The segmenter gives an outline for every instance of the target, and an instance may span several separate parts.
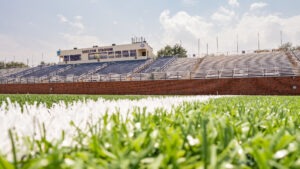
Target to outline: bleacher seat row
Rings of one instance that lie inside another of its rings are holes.
[[[16,71],[0,70],[0,80],[10,80],[14,82],[22,82],[22,79],[32,79],[37,78],[56,81],[60,81],[60,79],[64,79],[64,81],[71,81],[75,79],[85,81],[93,81],[93,79],[102,79],[116,77],[120,78],[120,80],[128,78],[133,79],[146,79],[153,78],[167,79],[176,79],[188,76],[191,78],[222,78],[247,77],[274,76],[293,76],[298,74],[299,65],[292,63],[290,56],[283,52],[268,52],[270,53],[236,55],[226,56],[207,56],[203,58],[187,58],[165,57],[161,57],[154,60],[135,60],[129,61],[89,63],[81,64],[63,64],[48,66],[40,66],[24,69],[16,69]],[[296,62],[300,61],[300,51],[293,51],[292,53]]]

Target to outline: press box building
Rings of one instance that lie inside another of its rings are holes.
[[[130,44],[125,44],[119,45],[113,44],[110,46],[94,46],[91,48],[83,48],[81,49],[75,48],[71,50],[59,50],[58,49],[57,54],[59,57],[59,63],[61,64],[65,63],[70,64],[89,63],[98,62],[108,62],[119,61],[138,60],[142,60],[155,57],[153,53],[153,49],[152,48],[147,42],[144,38],[132,38],[132,43]]]

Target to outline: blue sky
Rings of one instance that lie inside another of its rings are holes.
[[[20,61],[36,64],[43,60],[47,62],[57,62],[56,50],[77,47],[81,48],[96,45],[108,45],[114,43],[120,44],[129,43],[132,36],[144,36],[155,51],[168,44],[173,45],[180,42],[187,49],[190,55],[197,53],[197,43],[200,38],[200,53],[206,53],[206,43],[209,47],[209,53],[232,53],[236,52],[237,36],[241,50],[251,51],[257,49],[257,34],[260,33],[261,48],[271,49],[277,47],[280,43],[280,31],[283,31],[283,42],[289,41],[296,45],[300,45],[300,13],[298,9],[300,5],[300,1],[292,0],[281,1],[277,0],[174,0],[51,0],[28,0],[24,1],[18,0],[0,0],[0,61],[10,61],[14,59]],[[219,40],[219,49],[216,48],[216,36]]]

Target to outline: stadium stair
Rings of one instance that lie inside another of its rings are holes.
[[[134,60],[132,61],[125,61],[111,62],[111,64],[107,67],[101,70],[96,72],[98,74],[122,74],[127,76],[127,74],[133,71],[133,70],[146,62],[146,60]]]
[[[293,52],[287,51],[286,50],[285,55],[286,55],[288,59],[291,63],[293,67],[297,67],[298,65],[298,60],[297,62],[296,57],[291,53]]]
[[[94,69],[89,71],[85,74],[80,75],[77,80],[84,81],[82,80],[86,80],[87,77],[90,77],[97,72],[100,71],[105,68],[109,66],[109,64],[107,63],[104,64],[99,66]]]
[[[173,62],[175,57],[174,56],[172,57],[168,56],[170,57],[162,57],[158,58],[154,61],[148,66],[144,69],[139,72],[142,73],[148,73],[157,72],[161,72],[162,68],[167,67],[167,65]]]
[[[68,65],[68,66],[61,68],[50,73],[49,76],[54,76],[61,73],[66,71],[74,67],[72,65]]]
[[[162,66],[160,70],[161,72],[167,69],[167,67],[173,63],[175,60],[176,62],[177,56],[175,56],[166,63]]]
[[[150,65],[156,60],[153,59],[149,59],[149,60],[145,62],[145,63],[138,67],[134,69],[131,73],[131,74],[138,73],[139,73]]]
[[[204,58],[200,58],[196,64],[195,65],[193,69],[192,68],[192,72],[194,72],[198,70],[202,62],[205,58],[204,56]]]
[[[292,64],[293,68],[293,73],[294,71],[295,75],[299,76],[300,74],[299,66],[300,58],[298,57],[297,56],[294,51],[288,51],[285,53]]]
[[[300,55],[298,55],[299,53],[299,51],[297,51],[296,50],[297,54],[294,52],[296,51],[291,51],[292,55],[300,62]]]
[[[196,63],[189,76],[191,77],[189,78],[202,78],[206,76],[205,74],[204,76],[204,72],[200,71],[201,65],[203,61],[204,61],[206,57],[202,57],[204,58],[200,58],[197,63]],[[192,73],[194,74],[192,77]]]
[[[132,72],[128,73],[127,77],[125,78],[128,80],[132,80],[133,76],[134,76],[139,73],[141,73],[141,71],[145,69],[155,61],[156,60],[152,58],[152,59],[147,60],[146,62],[133,70]]]
[[[50,67],[48,66],[36,66],[38,67],[34,67],[20,72],[10,75],[9,78],[21,78],[25,76],[29,75],[43,69],[44,68]]]
[[[30,68],[12,68],[10,69],[2,69],[0,74],[0,78],[5,78],[11,75],[22,72],[23,71],[25,71],[29,69]]]
[[[70,69],[74,66],[70,65],[66,66],[61,65],[62,67],[57,69],[53,68],[50,73],[43,75],[45,76],[40,77],[40,81],[43,82],[47,82],[52,78],[60,73],[61,73]]]

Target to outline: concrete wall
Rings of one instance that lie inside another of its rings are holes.
[[[25,93],[38,94],[130,94],[137,95],[135,94],[148,95],[211,95],[209,94],[229,95],[300,95],[300,77],[269,77],[267,78],[250,78],[228,79],[212,79],[190,80],[176,80],[154,81],[137,81],[115,82],[109,82],[65,83],[39,84],[0,84],[0,93],[5,94]]]

